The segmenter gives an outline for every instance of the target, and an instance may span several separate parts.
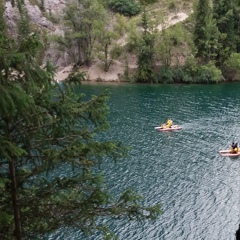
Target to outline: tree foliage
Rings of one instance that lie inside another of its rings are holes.
[[[76,65],[90,65],[93,57],[93,53],[96,43],[99,39],[101,35],[104,30],[107,20],[106,15],[106,11],[102,2],[101,1],[81,0],[76,0],[66,4],[66,8],[64,14],[64,21],[66,27],[64,37],[58,37],[57,42],[62,46],[68,50],[74,60]]]
[[[211,6],[208,0],[199,0],[198,3],[195,14],[194,41],[197,52],[196,53],[196,57],[200,58],[203,63],[214,62],[217,67],[223,70],[227,70],[227,65],[228,60],[233,53],[238,52],[239,44],[239,2],[234,0],[213,0]]]
[[[215,66],[213,62],[208,62],[207,64],[203,65],[196,60],[197,59],[189,58],[184,67],[171,67],[165,66],[161,68],[157,76],[157,82],[162,83],[169,83],[167,84],[176,83],[190,83],[207,84],[211,84],[216,83],[222,79],[223,78],[221,70],[220,70]]]
[[[197,50],[196,57],[200,57],[204,58],[208,53],[207,49],[206,48],[206,44],[208,37],[208,28],[207,30],[210,14],[210,7],[209,0],[199,0],[196,8],[195,17],[195,24],[193,36],[194,36],[194,43]]]
[[[134,16],[140,13],[141,7],[138,1],[134,0],[108,0],[108,4],[111,10],[113,10],[115,12],[122,14],[126,16]]]
[[[118,44],[116,40],[120,37],[120,35],[117,30],[119,30],[121,33],[122,28],[121,30],[119,26],[115,26],[117,27],[116,31],[114,26],[113,29],[105,28],[105,31],[103,31],[101,36],[100,36],[98,44],[96,44],[96,49],[98,52],[97,56],[103,64],[104,71],[107,72],[115,59],[119,58],[122,53],[122,47]]]
[[[239,53],[240,53],[240,3],[239,1],[235,1],[233,12],[234,20],[234,26],[236,38],[236,52]]]
[[[217,65],[221,67],[231,54],[232,53],[236,51],[236,40],[235,27],[234,14],[233,16],[234,10],[234,5],[233,0],[222,0],[218,1],[214,0],[213,3],[213,17],[216,21],[216,24],[218,29],[220,33],[218,40],[220,44],[220,48],[218,48],[218,51],[216,57],[216,61]]]
[[[43,70],[35,61],[35,55],[40,45],[36,34],[25,35],[24,41],[17,42],[12,40],[7,34],[3,14],[0,15],[0,133],[0,239],[37,239],[60,228],[73,228],[80,229],[85,233],[92,233],[98,230],[106,233],[106,228],[101,223],[102,218],[109,217],[127,217],[131,219],[155,219],[160,212],[159,205],[146,207],[139,204],[140,196],[129,190],[122,193],[118,199],[114,198],[107,189],[103,176],[96,171],[97,166],[108,159],[116,160],[126,156],[126,149],[120,142],[100,141],[96,136],[109,128],[107,120],[108,109],[106,103],[108,96],[107,92],[99,96],[93,96],[89,101],[83,101],[83,95],[79,93],[79,82],[84,75],[72,75],[64,84],[58,84],[53,80],[54,69],[48,62]],[[0,12],[4,12],[1,5]]]
[[[230,80],[239,80],[240,78],[240,54],[238,53],[232,53],[229,58],[225,63],[226,64],[225,69],[224,75]]]
[[[195,23],[193,37],[194,35],[194,43],[196,48],[196,52],[195,56],[200,59],[201,59],[202,62],[206,64],[211,61],[215,61],[216,62],[220,52],[222,48],[222,45],[219,40],[222,36],[221,33],[218,28],[217,23],[217,19],[213,17],[213,13],[214,9],[212,9],[211,4],[210,6],[209,0],[199,0],[198,3],[196,10],[195,17]]]
[[[183,48],[183,43],[186,39],[186,32],[183,27],[181,23],[180,23],[165,29],[164,29],[157,34],[156,45],[156,55],[157,59],[161,60],[162,64],[165,66],[170,66],[172,62],[173,57],[175,57],[178,61],[178,56],[182,54]]]
[[[142,37],[139,44],[138,49],[137,60],[137,64],[138,66],[136,76],[135,75],[136,82],[147,83],[151,82],[151,83],[155,81],[155,75],[154,71],[155,63],[154,45],[155,41],[155,35],[152,28],[150,27],[150,23],[149,19],[147,15],[146,9],[144,9],[142,17],[142,24],[143,30]]]

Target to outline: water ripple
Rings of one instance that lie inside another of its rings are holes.
[[[106,162],[103,167],[108,180],[108,184],[112,192],[117,195],[119,191],[132,187],[144,196],[143,201],[146,204],[162,203],[162,208],[164,212],[157,221],[140,223],[120,221],[110,223],[111,227],[117,234],[121,240],[229,240],[235,240],[235,232],[240,222],[240,159],[232,159],[219,156],[218,151],[222,149],[228,149],[232,141],[239,141],[240,137],[239,117],[240,107],[238,85],[182,86],[137,86],[127,85],[111,88],[113,93],[109,102],[111,113],[109,117],[111,128],[108,138],[120,140],[132,147],[129,158],[120,161],[116,165]],[[169,117],[173,118],[174,123],[181,125],[183,129],[177,132],[156,132],[153,127],[165,121]],[[103,88],[89,87],[86,91],[93,92]],[[75,232],[70,239],[79,239],[80,234]],[[101,239],[100,235],[88,239]],[[67,239],[60,236],[58,239]]]

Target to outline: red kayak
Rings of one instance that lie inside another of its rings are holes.
[[[221,156],[228,157],[236,157],[240,156],[240,152],[235,153],[231,153],[230,150],[220,150],[219,153]]]
[[[155,130],[162,131],[170,131],[179,130],[183,128],[177,125],[171,125],[173,126],[169,128],[167,127],[162,126],[156,127],[155,126]]]

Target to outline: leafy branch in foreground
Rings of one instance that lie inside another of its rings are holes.
[[[88,101],[83,101],[83,95],[78,93],[81,89],[75,75],[63,84],[59,84],[53,81],[54,70],[49,63],[44,70],[35,62],[35,55],[39,46],[37,35],[26,35],[23,41],[16,43],[7,36],[3,18],[0,18],[0,27],[2,34],[0,38],[0,186],[0,239],[35,239],[56,231],[61,228],[75,228],[80,229],[85,233],[91,234],[99,230],[105,233],[109,233],[106,226],[102,223],[102,219],[111,217],[115,218],[144,219],[154,219],[161,213],[160,206],[146,207],[139,204],[141,197],[129,190],[122,194],[119,199],[114,199],[107,189],[102,175],[98,173],[98,166],[108,159],[117,160],[127,156],[127,149],[119,142],[101,141],[97,138],[99,133],[107,130],[109,126],[107,120],[108,109],[106,102],[109,97],[106,92],[99,96],[94,96]],[[112,233],[105,238],[115,238]],[[78,77],[82,78],[81,73]]]

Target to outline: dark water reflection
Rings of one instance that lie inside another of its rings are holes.
[[[233,140],[240,142],[240,84],[221,84],[219,85],[180,85],[176,86],[140,85],[83,85],[83,91],[89,95],[99,93],[108,87],[112,93],[109,103],[110,109],[109,121],[111,125],[107,138],[123,141],[127,145],[131,146],[130,157],[122,160],[116,164],[106,162],[103,167],[105,171],[111,191],[115,194],[121,191],[132,187],[144,196],[144,204],[162,203],[163,214],[154,222],[133,223],[115,222],[110,224],[121,240],[197,240],[234,240],[236,231],[240,222],[240,159],[232,159],[219,156],[218,151],[222,149],[227,149]],[[175,124],[181,125],[183,130],[174,132],[156,132],[154,127],[166,121],[168,117],[172,118]],[[48,239],[84,239],[80,232],[76,231],[60,232]],[[95,236],[88,239],[101,239],[101,237]]]

